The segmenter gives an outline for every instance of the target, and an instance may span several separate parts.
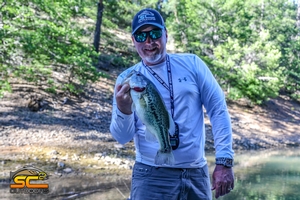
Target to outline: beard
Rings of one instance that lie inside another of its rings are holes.
[[[154,54],[156,55],[149,56],[145,56],[144,58],[147,63],[152,64],[156,64],[163,58],[163,54]]]

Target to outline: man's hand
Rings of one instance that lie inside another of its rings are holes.
[[[125,114],[130,114],[132,113],[131,109],[132,101],[129,91],[130,93],[130,88],[129,84],[125,84],[123,85],[117,85],[116,90],[116,98],[117,106],[120,111]]]
[[[228,168],[224,166],[220,165],[216,165],[216,166],[212,175],[212,190],[216,190],[215,193],[215,198],[217,198],[220,196],[224,196],[224,195],[229,193],[234,187],[234,174],[232,168]]]

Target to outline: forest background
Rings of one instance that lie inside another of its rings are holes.
[[[284,172],[288,158],[275,161],[271,168],[279,170],[274,174],[281,180],[270,190],[272,179],[266,178],[265,185],[261,175],[273,174],[272,170],[264,171],[257,164],[265,161],[273,152],[271,148],[277,148],[275,155],[285,147],[290,152],[299,152],[300,140],[299,124],[300,118],[300,40],[299,36],[300,20],[300,2],[291,0],[150,0],[146,1],[136,0],[17,0],[0,0],[0,169],[0,192],[2,198],[13,199],[22,197],[9,194],[10,172],[22,168],[24,164],[38,167],[50,174],[51,197],[76,197],[94,193],[98,195],[111,191],[112,199],[125,199],[130,192],[131,171],[135,158],[135,150],[133,141],[121,146],[109,133],[114,85],[117,75],[126,68],[140,61],[131,40],[131,19],[140,8],[149,7],[159,10],[165,19],[168,32],[168,49],[170,53],[180,52],[195,53],[206,62],[225,92],[232,123],[233,139],[233,148],[237,157],[242,156],[241,160],[235,159],[235,172],[242,172],[241,181],[237,181],[234,193],[253,199],[256,189],[263,192],[259,198],[266,199],[296,194],[290,189],[297,186],[292,175],[291,185],[283,184],[288,193],[282,193],[282,180],[287,180],[287,174],[299,176],[298,170]],[[212,130],[206,115],[205,117],[206,142],[205,147],[206,153],[214,153],[214,144]],[[252,174],[252,168],[257,174],[250,190],[248,185],[244,187],[245,174]],[[214,166],[214,156],[208,158],[209,166]],[[90,199],[110,199],[98,196]],[[296,162],[292,166],[298,166]]]
[[[140,9],[146,7],[154,8],[160,11],[165,19],[168,33],[174,46],[173,52],[183,52],[194,53],[201,57],[208,65],[226,93],[228,99],[236,100],[242,98],[247,99],[249,105],[260,104],[283,93],[296,100],[300,100],[300,6],[299,1],[283,0],[215,0],[211,1],[203,0],[170,0],[159,1],[155,0],[143,1],[134,0],[128,1],[62,0],[58,1],[48,0],[22,0],[18,1],[6,0],[0,0],[0,92],[2,96],[20,81],[32,84],[51,94],[68,93],[80,95],[89,82],[93,82],[106,75],[100,68],[108,70],[112,67],[129,67],[140,60],[132,45],[118,36],[117,32],[123,32],[129,36],[132,17]],[[61,78],[56,73],[64,73],[65,77]],[[95,37],[97,30],[101,35]]]

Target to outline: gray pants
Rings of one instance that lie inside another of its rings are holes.
[[[207,165],[201,168],[189,168],[185,169],[179,168],[175,168],[155,167],[136,162],[133,169],[132,176],[131,195],[130,200],[212,200],[212,195],[208,169]]]

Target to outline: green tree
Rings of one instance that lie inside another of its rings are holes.
[[[293,15],[291,16],[295,16],[296,22],[294,27],[294,22],[295,21],[291,20],[290,25],[290,30],[288,35],[284,35],[287,37],[290,37],[292,41],[286,45],[284,50],[286,51],[284,59],[282,59],[282,63],[283,63],[287,66],[287,70],[285,70],[285,78],[286,76],[285,84],[285,88],[288,93],[290,93],[291,97],[295,99],[300,100],[300,47],[300,1],[298,0],[299,1],[294,1],[293,7],[297,16]]]
[[[10,88],[9,79],[16,78],[39,84],[47,83],[46,90],[55,93],[57,89],[68,90],[73,93],[80,93],[81,87],[89,81],[96,81],[101,74],[93,66],[94,59],[97,55],[93,50],[92,46],[81,41],[81,34],[80,29],[77,25],[76,20],[77,17],[84,15],[84,1],[66,0],[59,1],[23,0],[19,1],[5,0],[1,6],[1,20],[0,35],[2,43],[0,47],[0,73],[1,78],[0,87],[0,93]],[[54,71],[64,71],[68,76],[60,79],[55,76]]]
[[[290,3],[284,0],[275,1],[267,0],[248,0],[244,1],[234,0],[216,0],[212,1],[202,0],[170,0],[164,7],[164,11],[168,14],[168,18],[167,24],[169,31],[174,37],[179,50],[188,52],[195,53],[205,60],[223,87],[227,89],[229,93],[228,97],[234,99],[245,97],[249,99],[254,103],[261,103],[268,98],[277,96],[284,83],[288,82],[286,71],[291,72],[291,69],[296,70],[296,65],[290,61],[293,56],[294,62],[298,62],[295,55],[295,43],[292,39],[297,33],[295,26],[295,7]]]

